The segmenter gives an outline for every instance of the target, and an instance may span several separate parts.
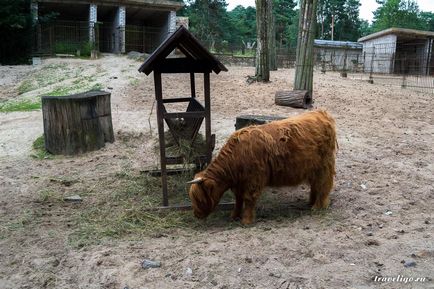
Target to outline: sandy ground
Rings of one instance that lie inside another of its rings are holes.
[[[434,216],[432,212],[434,205],[434,114],[432,108],[433,95],[341,78],[335,73],[315,74],[314,106],[327,109],[336,118],[339,144],[336,181],[330,209],[320,214],[301,213],[295,218],[261,218],[252,226],[211,226],[204,230],[173,229],[163,234],[144,236],[141,240],[109,239],[100,244],[76,248],[68,243],[68,233],[76,226],[65,215],[81,209],[79,205],[72,209],[70,204],[54,204],[37,202],[39,192],[48,186],[65,193],[83,191],[99,180],[112,178],[113,174],[126,168],[135,171],[158,165],[158,157],[153,150],[156,132],[156,112],[151,110],[154,96],[153,78],[137,73],[139,63],[124,57],[107,56],[96,61],[50,59],[43,65],[64,62],[70,67],[81,67],[85,73],[90,62],[103,72],[98,79],[105,89],[112,91],[113,122],[117,141],[101,150],[76,157],[57,157],[52,160],[40,160],[30,157],[32,143],[43,131],[41,111],[0,113],[0,288],[301,288],[434,288]],[[273,105],[276,90],[291,89],[293,70],[281,70],[271,73],[271,83],[246,85],[246,76],[254,74],[253,68],[229,67],[229,72],[211,76],[213,131],[217,136],[217,150],[234,129],[235,117],[241,114],[254,114],[288,116],[298,114],[302,111]],[[16,98],[20,80],[41,68],[20,66],[16,67],[0,67],[2,99]],[[164,77],[163,91],[168,95],[177,96],[188,95],[189,77],[177,75]],[[376,277],[425,278],[425,282],[375,282]],[[305,188],[281,189],[288,199],[305,199]],[[162,261],[161,268],[143,270],[139,264],[145,258]],[[71,178],[79,181],[70,187],[59,185],[52,179]],[[416,266],[404,267],[404,262],[414,261]],[[122,142],[126,137],[133,137],[134,142]],[[26,97],[36,97],[39,92],[32,92]]]

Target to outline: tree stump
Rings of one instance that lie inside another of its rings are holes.
[[[252,125],[259,125],[271,122],[272,121],[284,119],[284,117],[271,116],[255,115],[242,115],[237,117],[236,116],[236,121],[235,128],[236,130]]]
[[[111,114],[110,92],[101,91],[91,91],[67,96],[43,96],[42,101],[45,147],[47,151],[53,154],[73,155],[99,149],[105,145],[105,142],[113,142],[114,138]]]
[[[307,90],[294,90],[292,91],[277,91],[275,95],[275,103],[276,105],[293,107],[294,108],[305,108],[303,109],[310,108],[312,105],[312,99]]]

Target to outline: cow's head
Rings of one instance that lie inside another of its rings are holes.
[[[204,177],[200,173],[195,176],[194,180],[188,182],[191,186],[189,192],[189,196],[191,200],[194,214],[197,218],[202,219],[206,218],[214,209],[218,203],[221,196],[217,191],[217,186],[216,182],[212,179]]]

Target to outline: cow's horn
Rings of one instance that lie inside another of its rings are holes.
[[[198,177],[200,178],[196,178],[193,180],[186,183],[188,184],[195,184],[202,183],[204,181],[203,178],[202,178]]]

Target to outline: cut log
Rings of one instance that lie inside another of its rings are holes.
[[[111,114],[110,92],[101,91],[90,91],[84,93],[66,96],[43,96],[42,101],[45,147],[47,151],[53,154],[73,155],[99,149],[105,145],[105,142],[113,142],[114,138]]]
[[[236,122],[235,126],[236,130],[252,125],[259,125],[271,122],[276,120],[285,119],[282,117],[273,116],[253,115],[242,115],[237,117],[236,118]]]
[[[276,105],[287,106],[297,108],[305,108],[303,109],[310,108],[312,105],[312,99],[307,90],[295,90],[291,91],[280,91],[276,92],[275,97],[275,103]]]

